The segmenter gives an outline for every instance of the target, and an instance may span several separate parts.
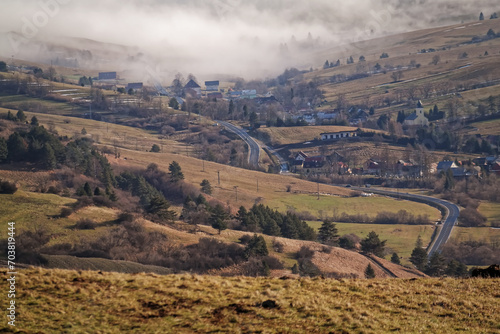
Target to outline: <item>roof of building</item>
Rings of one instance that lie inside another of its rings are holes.
[[[309,157],[304,160],[303,164],[303,168],[317,168],[322,167],[325,163],[325,158],[321,156],[318,156],[314,157]]]
[[[342,131],[328,132],[320,133],[320,135],[336,134],[345,133],[354,133],[358,131],[359,130],[344,130]]]
[[[405,118],[405,122],[406,121],[416,120],[418,117],[419,116],[415,113],[413,113],[411,114]]]
[[[423,108],[423,106],[420,100],[417,102],[417,108]]]
[[[184,87],[185,88],[201,88],[195,81],[191,79]]]
[[[205,81],[205,86],[211,86],[218,85],[220,84],[218,80],[216,81]]]
[[[302,151],[300,151],[296,154],[295,159],[296,159],[300,156],[304,158],[307,158],[308,156],[307,154]]]
[[[456,167],[454,161],[442,161],[438,163],[437,169],[440,170],[448,170],[449,168]]]
[[[134,83],[128,83],[127,86],[128,89],[142,89],[143,87],[143,83],[141,82],[138,82]]]

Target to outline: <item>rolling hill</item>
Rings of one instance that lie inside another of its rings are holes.
[[[382,279],[362,280],[309,279],[283,280],[275,278],[257,278],[186,275],[125,274],[67,270],[34,269],[20,269],[17,278],[16,310],[18,314],[15,330],[19,332],[72,332],[138,333],[151,332],[177,333],[239,332],[340,333],[386,333],[390,331],[446,333],[457,331],[472,333],[496,332],[500,329],[498,279],[431,279],[427,278],[391,280]],[[3,322],[0,330],[9,332],[13,329]]]

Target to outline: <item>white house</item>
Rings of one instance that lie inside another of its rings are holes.
[[[215,91],[215,92],[219,91],[219,87],[220,83],[219,81],[205,81],[206,91]]]
[[[406,126],[420,126],[420,127],[429,125],[429,120],[425,117],[424,113],[424,109],[420,100],[419,100],[416,108],[415,113],[413,113],[407,117],[405,119],[403,124]]]
[[[321,140],[325,141],[326,140],[334,140],[344,138],[348,138],[357,137],[357,132],[355,131],[342,131],[338,132],[335,132],[321,133]]]

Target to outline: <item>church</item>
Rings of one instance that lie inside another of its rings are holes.
[[[403,125],[408,126],[419,126],[421,127],[430,125],[428,120],[425,116],[424,113],[424,109],[420,100],[419,100],[416,108],[415,113],[413,113],[407,117],[405,119]]]

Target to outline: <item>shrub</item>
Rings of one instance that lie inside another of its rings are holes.
[[[52,194],[59,194],[61,192],[61,188],[60,190],[57,186],[50,186],[47,191],[47,193]]]
[[[250,235],[244,234],[246,235],[242,235],[239,239],[240,243],[246,245],[249,243],[252,238]]]
[[[4,181],[0,180],[0,194],[13,194],[18,190],[17,186],[14,182]]]
[[[274,251],[278,253],[283,253],[284,251],[284,244],[279,241],[275,239],[273,239],[273,243],[272,243]]]
[[[117,219],[116,220],[117,223],[130,222],[134,221],[135,218],[133,214],[129,212],[123,212],[119,214]]]
[[[77,229],[82,230],[92,230],[96,228],[97,224],[95,221],[89,218],[85,218],[78,220],[74,227]]]
[[[110,207],[108,208],[114,207],[114,205],[112,201],[104,196],[93,196],[92,199],[93,204],[100,207]]]
[[[303,245],[297,253],[296,256],[297,259],[311,259],[314,255],[315,252],[308,247]]]
[[[62,218],[65,218],[69,216],[73,213],[73,210],[71,208],[67,207],[63,207],[61,210],[60,215],[58,215]]]
[[[483,226],[486,222],[487,218],[480,213],[476,210],[477,209],[470,207],[468,207],[459,212],[461,213],[459,215],[459,220],[462,226],[471,227],[478,227]]]

